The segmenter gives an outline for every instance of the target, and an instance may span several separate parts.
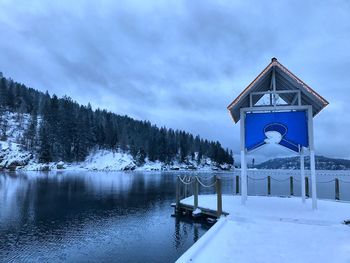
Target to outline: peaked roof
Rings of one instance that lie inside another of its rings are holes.
[[[250,98],[249,93],[254,92],[269,91],[273,72],[273,70],[275,71],[276,91],[284,90],[301,90],[301,105],[311,105],[313,110],[313,117],[317,114],[330,103],[320,95],[291,72],[279,62],[278,62],[276,58],[272,58],[271,62],[241,93],[227,108],[235,123],[237,123],[240,119],[240,108],[250,107]],[[289,93],[282,93],[278,95],[287,103],[292,103],[294,96]],[[264,95],[256,95],[254,98],[253,103],[255,103]]]

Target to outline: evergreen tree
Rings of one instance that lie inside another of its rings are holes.
[[[36,112],[33,112],[31,116],[31,119],[28,127],[24,135],[24,144],[26,149],[31,151],[35,150],[36,143],[37,129],[37,116]]]
[[[138,164],[143,164],[146,158],[152,161],[158,160],[168,163],[175,161],[187,162],[190,158],[200,163],[202,159],[208,157],[219,164],[226,163],[233,164],[233,152],[223,149],[219,142],[212,142],[179,130],[166,129],[165,127],[159,128],[148,121],[137,121],[127,116],[123,116],[99,109],[93,110],[90,104],[86,106],[80,105],[68,97],[59,98],[55,95],[51,96],[48,92],[43,93],[0,76],[0,139],[6,140],[8,125],[5,111],[11,111],[17,113],[19,123],[23,118],[23,114],[31,114],[31,119],[22,139],[26,148],[31,151],[37,151],[37,155],[42,162],[58,161],[62,160],[70,162],[84,160],[92,149],[109,149],[115,151],[119,148],[132,154]]]
[[[50,129],[48,128],[48,124],[46,121],[41,124],[39,136],[40,146],[39,157],[39,161],[42,162],[47,163],[52,161],[52,155],[50,143]]]
[[[5,141],[7,140],[8,122],[5,110],[2,108],[0,108],[0,140]]]

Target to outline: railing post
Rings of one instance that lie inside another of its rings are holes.
[[[179,208],[180,202],[180,180],[179,176],[177,176],[176,185],[176,210],[180,209]]]
[[[194,210],[198,208],[198,181],[197,177],[194,177]]]
[[[293,176],[291,176],[290,179],[290,195],[293,196],[294,194],[294,187]]]
[[[188,197],[187,196],[187,184],[184,184],[184,198]],[[186,181],[186,176],[184,179],[185,183]]]
[[[239,177],[237,174],[236,179],[236,194],[239,194]]]
[[[339,179],[337,178],[335,178],[335,198],[336,200],[340,200],[340,196],[339,185]]]
[[[271,195],[271,178],[269,175],[267,178],[267,187],[268,195]]]
[[[305,193],[306,197],[310,198],[309,197],[309,181],[308,177],[305,177],[305,191],[306,195]]]
[[[221,182],[221,178],[218,176],[216,179],[216,183],[217,199],[217,217],[219,218],[221,216],[222,212],[222,195]]]

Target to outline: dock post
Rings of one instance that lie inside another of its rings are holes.
[[[271,178],[269,175],[267,178],[267,187],[268,195],[271,195]]]
[[[198,181],[197,177],[193,177],[195,178],[194,181],[194,210],[198,208]]]
[[[308,177],[305,177],[305,189],[306,195],[305,193],[306,197],[310,198],[309,197],[309,181]]]
[[[301,182],[301,192],[302,202],[305,203],[305,199],[306,195],[305,190],[306,189],[305,182],[305,168],[304,151],[302,147],[300,150],[300,164]]]
[[[239,192],[239,177],[237,174],[236,179],[236,193],[238,196]]]
[[[219,218],[221,216],[222,212],[222,195],[221,182],[221,178],[218,176],[216,179],[216,183],[217,199],[217,217]]]
[[[291,176],[290,179],[290,195],[293,196],[294,194],[294,187],[293,176]]]
[[[177,176],[176,189],[176,209],[175,207],[176,212],[178,212],[180,204],[180,180],[179,176]]]
[[[340,196],[339,185],[339,180],[337,177],[335,180],[335,200],[340,200]]]

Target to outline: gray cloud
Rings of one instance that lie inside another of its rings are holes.
[[[328,99],[331,105],[315,119],[317,149],[320,154],[350,158],[350,143],[345,139],[350,130],[350,123],[343,117],[350,96],[348,90],[349,81],[350,41],[349,3],[345,0],[334,3],[305,1],[282,2],[260,1],[251,2],[243,1],[135,1],[34,1],[1,1],[0,6],[0,69],[5,75],[32,87],[61,95],[67,94],[81,103],[91,102],[94,107],[106,108],[121,114],[128,114],[136,118],[149,120],[168,127],[185,129],[208,138],[220,140],[224,145],[238,152],[239,130],[232,122],[226,110],[228,104],[266,65],[274,56]],[[267,155],[262,151],[261,158]]]

